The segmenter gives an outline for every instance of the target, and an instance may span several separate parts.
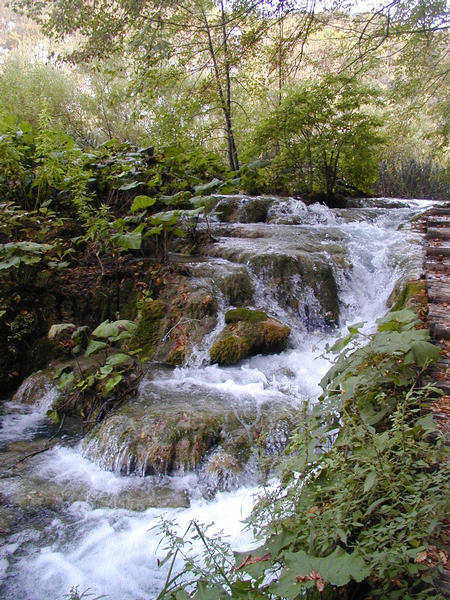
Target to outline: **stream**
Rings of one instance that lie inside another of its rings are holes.
[[[157,404],[179,410],[231,415],[220,448],[236,446],[237,435],[254,439],[254,422],[273,422],[262,451],[265,456],[279,455],[290,436],[285,424],[307,403],[314,403],[321,393],[319,382],[331,364],[324,354],[326,346],[346,331],[346,325],[365,320],[367,332],[387,309],[387,301],[398,281],[420,275],[423,251],[420,236],[411,230],[409,220],[430,206],[430,201],[367,200],[363,208],[331,209],[316,204],[308,207],[294,199],[280,199],[268,205],[265,222],[211,220],[211,230],[216,241],[201,259],[190,263],[191,272],[213,291],[218,307],[217,324],[193,350],[185,366],[172,368],[156,363],[151,366],[125,418],[145,421],[150,406]],[[51,450],[33,456],[17,466],[19,459],[39,449],[56,431],[44,416],[57,394],[49,385],[35,404],[26,404],[26,388],[1,406],[0,445],[0,597],[6,600],[62,600],[73,586],[113,600],[155,599],[164,583],[166,573],[156,565],[165,553],[158,527],[162,515],[185,529],[192,519],[212,526],[211,531],[222,531],[235,550],[251,549],[253,537],[242,525],[262,488],[258,454],[250,448],[241,464],[234,470],[214,472],[210,467],[220,449],[211,451],[198,468],[148,474],[146,456],[132,468],[127,446],[111,426],[104,443],[94,439],[83,442],[69,423]],[[215,281],[243,270],[251,280],[253,296],[249,306],[260,309],[291,327],[288,348],[279,354],[257,355],[225,368],[208,364],[208,351],[224,324],[224,312],[233,306]],[[330,326],[333,304],[328,291],[310,284],[306,274],[291,267],[299,253],[303,253],[310,273],[332,278],[337,292],[339,316],[335,327]],[[239,214],[244,214],[248,198],[233,197]],[[290,264],[286,277],[278,277],[277,267]]]

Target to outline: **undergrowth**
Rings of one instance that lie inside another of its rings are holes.
[[[257,550],[244,554],[234,553],[220,536],[211,537],[195,522],[182,537],[167,524],[163,526],[168,542],[166,559],[171,565],[160,599],[170,600],[235,598],[240,599],[359,599],[419,600],[445,598],[435,585],[436,576],[448,558],[443,545],[443,527],[448,495],[448,475],[444,441],[431,414],[426,412],[426,403],[441,392],[432,387],[421,385],[422,374],[439,356],[439,350],[429,342],[427,331],[419,329],[415,312],[406,309],[390,313],[378,322],[378,331],[370,336],[367,344],[355,350],[353,343],[361,324],[349,328],[349,334],[330,349],[341,354],[321,383],[324,393],[291,438],[278,489],[264,493],[247,523],[263,543]],[[204,554],[196,558],[189,553],[195,537],[203,542]],[[174,575],[174,566],[181,557],[185,560],[184,569]]]

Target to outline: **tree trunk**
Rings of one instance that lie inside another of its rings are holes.
[[[222,25],[223,45],[225,57],[225,69],[226,77],[225,94],[223,89],[217,57],[212,38],[210,26],[206,14],[202,10],[203,21],[207,35],[209,52],[213,63],[214,74],[221,107],[225,120],[225,127],[227,140],[229,165],[231,170],[239,170],[239,165],[232,124],[231,111],[231,91],[230,68],[227,53],[227,43],[224,8],[222,2]]]

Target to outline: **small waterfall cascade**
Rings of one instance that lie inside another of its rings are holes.
[[[217,197],[217,206],[228,207],[229,221],[213,219],[210,225],[216,242],[205,249],[201,260],[186,261],[192,278],[210,298],[215,310],[201,339],[195,339],[184,366],[150,365],[137,397],[108,418],[83,440],[68,435],[60,437],[52,448],[25,461],[20,471],[10,467],[25,455],[33,453],[53,432],[44,415],[58,394],[48,378],[27,380],[12,401],[2,404],[0,443],[4,467],[0,471],[0,537],[0,596],[6,600],[62,600],[73,586],[116,600],[154,599],[163,585],[165,574],[156,564],[164,553],[157,527],[163,515],[185,529],[191,520],[214,524],[211,530],[224,532],[236,550],[247,550],[253,542],[251,532],[242,529],[241,521],[250,513],[257,494],[262,494],[259,460],[281,454],[304,404],[316,402],[321,390],[318,384],[330,365],[324,347],[345,332],[348,324],[366,320],[368,330],[387,309],[387,302],[397,280],[419,275],[422,259],[421,239],[407,226],[411,218],[429,205],[424,201],[365,201],[363,208],[331,209],[293,199],[259,198],[257,223],[251,220],[253,199],[243,196]],[[225,327],[225,312],[238,307],[257,309],[291,328],[286,349],[280,353],[250,356],[231,366],[210,365],[209,351]]]

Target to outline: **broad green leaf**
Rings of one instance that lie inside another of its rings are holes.
[[[132,333],[136,330],[137,326],[134,322],[126,319],[123,319],[112,322],[107,320],[101,323],[91,334],[95,337],[106,339],[110,338],[112,342],[117,339],[123,339],[119,337],[122,332],[127,332]]]
[[[337,586],[344,586],[352,579],[359,582],[369,576],[370,570],[356,549],[351,555],[339,547],[326,557],[314,557],[303,551],[286,554],[285,561],[286,565],[277,582],[270,586],[270,591],[283,597],[293,599],[297,597],[305,587],[311,587],[311,581],[301,582],[296,578],[310,575],[312,571],[319,573],[325,582]]]
[[[106,362],[109,365],[117,366],[118,365],[123,364],[127,362],[131,359],[130,355],[123,353],[116,353],[118,354],[113,354],[109,356]]]
[[[150,221],[153,225],[157,225],[170,226],[176,224],[179,218],[179,211],[166,211],[164,212],[160,212],[155,214],[150,217]]]
[[[350,334],[338,340],[330,347],[330,351],[334,353],[340,352],[340,351],[344,349],[352,339],[355,335],[351,333]]]
[[[222,587],[216,584],[211,584],[205,581],[199,581],[197,587],[196,593],[193,597],[193,600],[224,600],[229,598],[228,594],[226,594]]]
[[[204,192],[209,192],[217,188],[224,183],[223,181],[216,178],[215,178],[208,183],[199,185],[194,187],[194,190],[196,194],[201,194]]]
[[[86,350],[85,352],[85,356],[88,357],[92,355],[107,347],[107,343],[94,340],[90,340]]]
[[[119,334],[119,329],[118,325],[114,322],[111,323],[108,319],[99,325],[91,334],[96,337],[105,339],[111,336],[115,336]]]
[[[162,225],[158,225],[160,226],[153,227],[146,231],[146,232],[144,235],[145,238],[155,235],[159,235],[163,230],[163,226]]]
[[[71,386],[73,383],[75,379],[75,375],[73,371],[67,373],[62,372],[59,378],[59,388],[62,390]]]
[[[141,232],[132,232],[115,236],[114,236],[121,248],[128,250],[134,249],[135,250],[140,249],[142,242],[142,236]]]
[[[135,182],[137,181],[126,184],[125,184],[119,187],[119,190],[123,191],[127,191],[133,189],[134,189],[139,186],[144,185],[140,182]]]
[[[411,328],[417,323],[417,314],[412,310],[407,308],[397,311],[391,311],[384,317],[377,320],[379,331],[398,331]]]
[[[152,206],[156,203],[156,199],[145,195],[140,195],[135,197],[130,209],[133,212],[146,209]]]
[[[88,330],[88,326],[79,326],[72,334],[71,339],[76,342],[78,342],[82,339],[84,334],[86,334]]]
[[[425,367],[439,360],[440,356],[440,349],[431,343],[426,341],[416,341],[411,344],[411,346],[405,357],[405,363],[408,364],[410,359],[421,368]]]
[[[16,267],[20,266],[21,260],[21,258],[17,256],[12,256],[8,258],[1,261],[0,262],[0,270],[6,270],[11,268],[12,267]]]
[[[97,379],[101,380],[106,378],[108,376],[113,372],[113,366],[109,364],[106,364],[100,368],[98,372]]]
[[[360,328],[364,326],[365,322],[363,321],[364,322],[359,322],[355,324],[348,326],[348,329],[351,334],[356,334],[358,333]]]

